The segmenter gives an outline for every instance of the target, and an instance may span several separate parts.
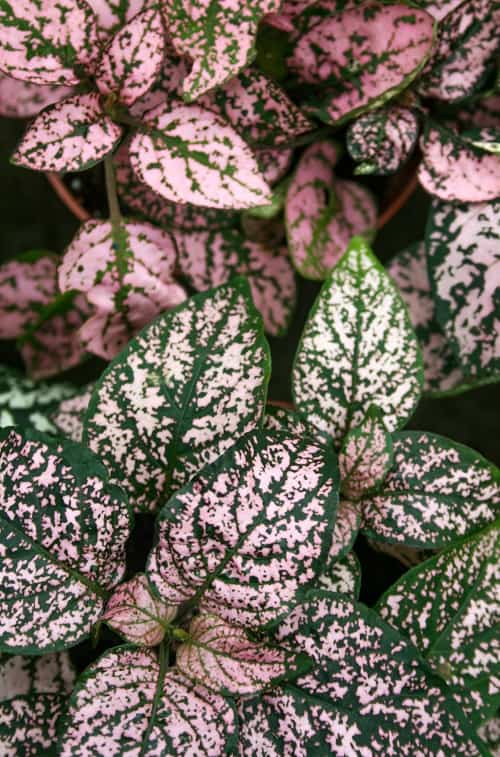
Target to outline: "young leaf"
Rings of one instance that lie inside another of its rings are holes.
[[[361,7],[349,7],[341,13],[334,14],[313,25],[309,31],[300,38],[289,61],[290,68],[306,83],[326,86],[330,89],[321,98],[319,107],[313,110],[324,121],[338,125],[361,113],[381,105],[406,87],[420,71],[432,50],[434,39],[434,22],[431,16],[424,11],[402,5],[369,4]]]
[[[441,548],[460,537],[478,530],[496,519],[500,508],[500,471],[475,451],[438,435],[425,432],[401,432],[393,435],[394,463],[378,492],[360,501],[363,508],[363,531],[371,538],[418,548]]]
[[[362,239],[353,239],[347,251],[328,277],[312,309],[302,335],[296,356],[292,377],[295,405],[302,415],[317,428],[333,437],[338,447],[349,430],[359,424],[372,404],[376,404],[382,413],[386,427],[390,432],[404,425],[416,406],[420,395],[422,380],[421,356],[406,308],[394,285]]]
[[[55,651],[74,645],[87,636],[102,612],[108,591],[122,578],[125,568],[124,549],[131,527],[131,515],[119,489],[107,485],[105,469],[91,452],[71,442],[56,440],[34,432],[12,430],[3,434],[0,449],[0,485],[1,497],[0,532],[2,543],[2,561],[0,565],[0,649],[14,653],[36,653]]]
[[[379,601],[376,608],[384,619],[407,636],[424,655],[433,667],[447,682],[457,700],[476,727],[493,714],[500,705],[500,693],[498,687],[498,587],[499,583],[498,558],[500,543],[498,524],[465,540],[416,567],[404,575]]]
[[[245,208],[264,204],[271,199],[271,192],[261,175],[255,158],[244,141],[222,118],[197,106],[178,107],[171,110],[163,105],[148,114],[149,129],[143,133],[135,136],[130,147],[131,164],[139,179],[150,186],[159,194],[168,200],[217,208]]]
[[[105,622],[115,631],[121,635],[129,642],[143,646],[158,646],[164,638],[166,626],[175,618],[177,608],[165,604],[151,593],[147,579],[144,574],[137,574],[134,578],[118,586],[111,597],[100,620]]]
[[[164,54],[164,35],[161,15],[157,9],[143,11],[117,32],[104,52],[96,72],[96,82],[98,90],[105,95],[114,94],[122,104],[130,106],[140,97],[151,89],[162,66]]]
[[[294,272],[286,255],[286,249],[273,247],[247,240],[237,229],[225,229],[218,231],[212,231],[175,234],[179,255],[179,263],[182,274],[196,291],[203,291],[223,284],[236,275],[245,275],[248,279],[254,303],[262,316],[266,332],[275,336],[285,333],[290,322],[296,299],[296,288]]]
[[[68,398],[62,400],[50,415],[50,421],[60,433],[75,442],[81,443],[83,432],[83,418],[89,404],[93,389],[93,384],[84,387]]]
[[[355,552],[351,551],[345,555],[339,560],[328,564],[326,568],[319,578],[319,584],[321,588],[330,592],[340,594],[344,594],[353,599],[358,600],[361,586],[361,566]]]
[[[350,125],[347,134],[347,149],[352,158],[359,164],[355,170],[355,174],[371,174],[386,175],[391,174],[399,170],[415,147],[419,132],[419,124],[415,113],[408,108],[392,105],[367,113],[359,118]]]
[[[98,381],[85,419],[84,440],[103,460],[112,478],[125,488],[134,507],[141,510],[154,510],[206,465],[213,462],[239,438],[257,425],[263,413],[269,372],[269,355],[259,316],[253,307],[247,285],[242,279],[231,284],[191,298],[176,310],[160,317],[127,346]]]
[[[370,236],[375,226],[377,213],[375,201],[370,192],[363,187],[353,182],[335,179],[334,166],[337,160],[337,149],[334,144],[325,141],[313,144],[303,153],[287,193],[285,208],[287,235],[291,258],[296,268],[302,276],[312,279],[324,279],[346,250],[350,239],[357,234]]]
[[[35,116],[44,108],[70,95],[72,91],[70,87],[61,87],[53,85],[35,85],[28,82],[22,82],[16,79],[0,74],[0,116],[11,118],[30,118]]]
[[[216,614],[229,623],[257,628],[275,619],[287,605],[303,592],[316,577],[326,556],[336,512],[338,484],[336,463],[333,450],[322,447],[307,438],[268,432],[254,432],[244,438],[174,496],[161,511],[158,521],[157,541],[149,557],[147,575],[155,591],[168,603],[199,602],[205,611]]]
[[[358,499],[369,492],[377,489],[382,483],[392,463],[393,457],[393,451],[391,435],[387,431],[377,407],[371,407],[362,422],[357,426],[351,429],[344,439],[342,447],[339,453],[339,465],[342,493],[350,499]]]
[[[500,373],[500,346],[496,337],[499,289],[496,268],[499,260],[498,249],[500,234],[498,227],[498,215],[500,211],[500,200],[489,203],[460,205],[437,202],[433,204],[426,231],[426,247],[429,272],[436,310],[436,318],[446,337],[463,371],[471,378],[494,380]]]
[[[122,129],[116,124],[102,111],[98,93],[88,93],[67,98],[43,111],[29,127],[11,160],[15,164],[36,170],[62,172],[81,171],[86,170],[100,161],[115,148],[121,137]]]
[[[91,72],[92,68],[91,64],[98,48],[97,29],[95,15],[84,0],[59,0],[55,3],[36,0],[0,0],[0,69],[15,78],[38,84],[77,84],[80,78],[76,70],[81,64]]]
[[[60,742],[60,757],[69,757],[77,753],[82,757],[97,757],[104,754],[108,757],[122,757],[125,747],[130,754],[142,755],[205,755],[209,757],[219,757],[230,751],[235,737],[236,719],[233,707],[229,701],[199,685],[195,685],[174,670],[167,671],[167,663],[161,656],[159,662],[153,650],[122,646],[108,651],[82,675],[72,695]]]

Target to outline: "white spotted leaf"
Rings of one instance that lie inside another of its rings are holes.
[[[386,175],[394,173],[400,169],[410,155],[416,144],[419,132],[419,124],[416,114],[409,108],[391,105],[362,115],[349,126],[346,139],[347,148],[350,155],[358,164],[355,169],[355,174],[369,174]]]
[[[338,509],[333,532],[332,541],[328,555],[327,562],[331,564],[338,560],[342,559],[352,548],[358,534],[361,523],[361,509],[358,504],[341,497],[339,503]]]
[[[361,566],[355,552],[351,551],[339,559],[328,564],[320,576],[318,582],[321,589],[337,594],[345,594],[351,599],[358,599],[361,586]]]
[[[98,454],[108,468],[112,480],[123,485],[135,510],[154,510],[165,502],[173,491],[189,481],[196,473],[233,445],[238,437],[250,431],[260,422],[265,402],[269,370],[269,349],[263,333],[260,317],[253,306],[246,282],[240,279],[215,290],[192,297],[174,311],[164,314],[142,331],[112,363],[97,383],[85,419],[84,441]]]
[[[124,548],[131,528],[131,514],[120,490],[107,484],[105,469],[91,452],[72,442],[59,440],[34,432],[12,430],[3,434],[0,449],[0,532],[2,537],[0,575],[0,612],[3,620],[0,632],[0,649],[13,653],[41,653],[67,648],[87,637],[102,612],[109,590],[122,578],[125,568]]]
[[[357,426],[351,429],[344,439],[339,455],[339,467],[341,479],[341,489],[344,496],[352,500],[358,499],[368,492],[376,489],[383,481],[392,463],[393,452],[391,435],[387,431],[377,407],[371,407],[362,422]]]
[[[362,239],[356,238],[326,280],[307,320],[296,355],[292,377],[295,405],[307,421],[332,437],[337,447],[352,427],[357,426],[373,403],[380,409],[387,430],[392,431],[404,425],[414,410],[419,399],[423,377],[420,351],[406,308],[394,284]]]
[[[301,595],[315,579],[323,564],[329,544],[337,506],[338,476],[334,452],[306,438],[268,431],[249,434],[172,497],[160,512],[156,543],[150,555],[146,572],[154,590],[168,603],[199,603],[204,610],[215,614],[230,623],[256,628],[275,620],[291,602]]]

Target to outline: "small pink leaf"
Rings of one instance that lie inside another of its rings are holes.
[[[360,117],[350,125],[347,134],[347,148],[352,158],[359,164],[355,169],[355,174],[371,174],[386,175],[398,171],[407,159],[416,144],[419,131],[418,119],[413,111],[407,108],[398,106],[388,106],[370,112]]]
[[[360,425],[351,429],[345,438],[338,458],[342,493],[351,500],[358,499],[367,493],[376,489],[383,481],[392,463],[392,440],[384,425],[381,415],[376,407],[371,407]]]
[[[28,325],[35,320],[40,309],[51,301],[57,292],[57,257],[49,253],[40,252],[40,257],[34,260],[15,260],[7,262],[0,267],[0,339],[14,339],[20,336]]]
[[[191,623],[189,629],[189,639],[184,642],[177,651],[176,665],[183,674],[208,688],[229,696],[253,694],[273,684],[278,678],[282,678],[288,673],[293,673],[294,664],[287,661],[287,656],[283,650],[261,642],[250,641],[247,634],[243,628],[234,626],[213,614],[200,614]]]
[[[88,385],[71,396],[62,400],[54,411],[50,415],[50,420],[59,431],[68,438],[79,443],[82,441],[83,426],[83,416],[87,409],[92,393],[93,385]]]
[[[111,33],[122,27],[139,13],[144,10],[152,4],[153,0],[118,0],[86,0],[87,4],[93,9],[96,15],[102,39],[108,39]]]
[[[30,118],[36,115],[44,108],[70,95],[72,91],[71,88],[52,85],[38,85],[20,81],[0,74],[0,116],[11,118]]]
[[[12,158],[13,163],[36,170],[65,172],[86,170],[101,160],[114,149],[121,137],[122,129],[103,113],[98,94],[91,93],[68,98],[50,107],[39,115],[28,129]]]
[[[161,600],[152,595],[146,576],[138,573],[134,578],[118,586],[111,597],[101,618],[105,622],[128,641],[141,646],[158,646],[164,638],[166,628],[175,617],[178,608],[164,604]]]
[[[131,163],[140,180],[150,185],[158,194],[173,202],[185,202],[217,208],[245,208],[264,204],[271,199],[270,189],[261,175],[255,158],[246,144],[226,122],[218,116],[197,106],[185,106],[169,111],[162,107],[148,115],[149,131],[134,138],[130,148]]]
[[[291,164],[293,156],[293,149],[273,148],[261,148],[254,151],[259,168],[264,179],[268,185],[272,186],[286,175]]]
[[[137,100],[130,109],[131,114],[138,119],[147,116],[148,112],[163,105],[166,109],[185,105],[181,93],[182,83],[188,74],[189,68],[188,62],[176,55],[169,45],[165,39],[166,48],[161,66],[156,79],[151,89]]]
[[[152,87],[163,63],[164,47],[164,33],[160,12],[154,9],[144,11],[135,17],[114,36],[104,52],[96,72],[97,87],[103,95],[114,94],[122,104],[130,106]]]

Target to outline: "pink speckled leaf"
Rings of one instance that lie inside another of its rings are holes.
[[[105,95],[113,94],[122,103],[130,107],[140,97],[151,89],[162,66],[164,54],[164,31],[160,12],[156,9],[144,11],[136,16],[115,35],[104,52],[96,72],[96,82],[98,90]]]
[[[407,572],[379,601],[376,608],[382,618],[407,636],[423,654],[437,673],[445,679],[462,708],[475,726],[495,714],[500,702],[500,686],[498,678],[500,647],[498,632],[498,617],[500,610],[500,574],[498,560],[500,545],[499,523],[465,540]]]
[[[299,678],[292,686],[286,685],[258,698],[243,700],[240,704],[240,756],[259,754],[267,757],[327,755],[387,755],[389,749],[396,755],[406,757],[417,755],[459,755],[463,757],[480,754],[476,739],[446,688],[421,659],[412,645],[380,619],[375,612],[361,605],[322,591],[293,611],[277,630],[276,639],[291,650],[305,650],[315,662],[312,670]]]
[[[122,129],[102,112],[99,96],[95,93],[91,93],[69,97],[43,111],[29,127],[11,160],[15,164],[36,170],[63,172],[86,170],[100,161],[115,148],[121,137]]]
[[[162,312],[180,304],[186,297],[185,291],[173,278],[176,255],[174,241],[169,234],[149,224],[132,221],[113,226],[110,221],[90,221],[85,222],[68,248],[59,269],[59,285],[62,291],[82,291],[97,311],[80,329],[80,338],[86,350],[109,360],[119,353],[130,339]]]
[[[361,501],[363,509],[363,531],[371,538],[418,548],[440,548],[465,535],[475,532],[493,521],[500,512],[500,471],[474,450],[435,434],[415,431],[393,434],[394,463],[379,490]]]
[[[330,564],[344,557],[352,548],[358,534],[361,523],[361,509],[358,504],[341,497],[339,503],[332,539],[327,560]]]
[[[165,40],[165,47],[163,61],[157,77],[151,89],[137,100],[129,110],[134,117],[142,119],[150,112],[162,105],[167,109],[185,105],[181,93],[182,83],[189,72],[189,64],[187,60],[178,56],[169,45],[168,40]]]
[[[148,131],[134,137],[130,147],[131,164],[139,179],[150,186],[163,197],[174,202],[184,202],[216,208],[245,208],[264,204],[270,200],[271,192],[261,174],[254,156],[244,141],[221,117],[197,106],[178,107],[171,110],[163,106],[148,114]]]
[[[58,432],[75,442],[81,442],[83,433],[83,418],[91,398],[93,387],[93,383],[71,393],[74,395],[63,399],[58,404],[56,408],[52,410],[49,417],[52,424],[54,425]]]
[[[371,174],[386,175],[394,173],[400,169],[411,153],[415,146],[419,131],[419,124],[415,112],[405,107],[391,105],[371,112],[361,116],[349,126],[347,134],[347,148],[351,156],[358,164],[355,170],[356,174]]]
[[[371,407],[362,421],[359,425],[351,429],[344,439],[342,447],[339,453],[339,465],[342,493],[351,500],[358,499],[367,493],[376,489],[383,481],[392,463],[392,443],[391,436],[387,431],[379,410],[375,407]]]
[[[266,413],[263,425],[264,429],[271,431],[284,432],[302,437],[309,436],[310,438],[318,440],[320,435],[315,428],[309,426],[297,412],[274,405],[271,399],[266,406]],[[329,444],[329,440],[325,438],[325,444]]]
[[[234,275],[245,275],[248,279],[254,303],[261,314],[266,332],[275,336],[285,334],[290,322],[296,299],[296,290],[295,277],[292,267],[282,247],[277,248],[246,240],[237,229],[226,229],[225,230],[187,233],[177,233],[176,238],[179,254],[179,263],[182,274],[196,291],[203,291],[225,283]]]
[[[254,694],[275,684],[277,680],[285,677],[297,675],[300,669],[294,656],[275,646],[262,642],[250,641],[246,632],[243,628],[232,625],[215,615],[203,613],[194,618],[189,627],[189,638],[177,649],[176,666],[186,676],[208,688],[229,696]]]
[[[152,650],[123,646],[108,651],[84,672],[73,692],[61,739],[60,757],[103,757],[123,757],[125,748],[129,755],[203,755],[207,757],[220,757],[230,751],[236,734],[236,718],[232,704],[219,695],[191,682],[175,670],[168,670],[164,657],[165,651],[160,648],[160,661]]]
[[[36,653],[55,651],[71,646],[88,636],[103,609],[108,592],[122,577],[125,569],[124,549],[131,527],[131,516],[121,491],[108,485],[105,469],[91,452],[73,442],[57,440],[34,432],[2,431],[0,451],[1,532],[0,595],[0,649],[14,653]]]
[[[42,2],[35,0],[3,0],[0,4],[0,70],[18,79],[38,84],[78,84],[80,77],[77,69],[82,65],[92,72],[92,62],[98,50],[97,29],[95,15],[84,0],[57,0],[57,2]]]
[[[328,123],[340,124],[360,113],[381,105],[408,85],[422,69],[432,49],[434,40],[434,22],[432,17],[424,11],[397,4],[390,5],[368,3],[360,7],[348,7],[345,11],[328,17],[316,24],[300,38],[289,61],[290,68],[306,83],[328,88],[312,99],[319,104],[314,109],[315,114]]]
[[[0,268],[0,339],[14,339],[21,335],[30,322],[36,319],[38,312],[52,300],[56,292],[57,280],[56,281],[57,257],[49,252],[41,251],[35,251],[23,257],[4,263]]]
[[[343,594],[352,599],[358,600],[361,586],[361,566],[355,552],[351,551],[338,560],[327,565],[319,578],[318,584],[323,590],[338,594]]]
[[[101,38],[106,39],[115,31],[123,26],[139,13],[153,4],[154,0],[86,0],[87,4],[93,9],[96,16],[100,31]]]
[[[157,646],[162,642],[167,628],[176,615],[177,608],[165,604],[151,593],[147,579],[144,574],[138,574],[130,580],[118,586],[111,597],[100,620],[105,622],[116,632],[132,643],[143,646]]]
[[[483,202],[500,197],[500,155],[487,152],[477,148],[454,132],[444,128],[435,126],[430,128],[421,141],[423,156],[418,172],[419,180],[426,191],[442,200],[468,202]]]
[[[464,0],[417,0],[414,4],[423,9],[433,16],[437,21],[441,21],[443,19],[453,10],[461,4]]]
[[[370,192],[354,182],[335,179],[334,168],[337,158],[337,147],[331,142],[317,142],[309,147],[302,156],[288,190],[286,199],[285,214],[289,250],[294,265],[303,277],[323,280],[345,252],[352,237],[358,235],[373,236],[377,214],[375,201]]]
[[[70,95],[72,90],[68,87],[63,87],[52,85],[38,85],[20,81],[0,74],[0,116],[11,118],[29,118],[35,116],[44,108]]]
[[[216,614],[230,623],[256,628],[276,619],[291,601],[302,595],[320,571],[329,545],[337,505],[338,475],[333,450],[319,445],[309,439],[275,432],[255,432],[245,437],[173,497],[162,510],[158,520],[157,541],[150,555],[146,572],[155,591],[169,603],[200,603],[204,610]]]
[[[262,175],[269,186],[273,186],[285,176],[289,169],[293,158],[293,148],[285,149],[281,148],[260,148],[255,150],[255,155]],[[272,195],[261,203],[266,204],[272,200]]]
[[[262,332],[260,317],[252,305],[248,287],[242,279],[192,298],[173,312],[164,314],[142,332],[112,364],[98,382],[85,419],[84,439],[106,464],[112,478],[126,489],[135,509],[154,510],[167,499],[174,490],[186,483],[205,465],[212,462],[235,442],[238,437],[254,428],[260,421],[264,408],[269,369],[268,345]]]
[[[329,275],[312,309],[304,329],[295,359],[292,377],[295,406],[308,421],[332,437],[338,447],[352,427],[360,423],[370,406],[375,403],[381,411],[387,430],[391,431],[404,425],[414,410],[419,399],[423,377],[421,356],[406,308],[395,286],[363,240],[355,238],[338,264]]]

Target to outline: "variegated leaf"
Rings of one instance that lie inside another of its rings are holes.
[[[229,696],[254,694],[273,685],[279,679],[297,674],[300,669],[294,656],[277,647],[262,642],[250,641],[244,629],[230,624],[216,615],[203,613],[194,618],[189,627],[189,638],[179,647],[176,657],[176,667],[186,676],[208,688]]]
[[[257,3],[241,0],[234,2],[227,0],[200,0],[191,6],[187,6],[180,0],[164,0],[163,4],[166,25],[174,46],[179,54],[188,56],[194,62],[191,71],[183,86],[183,93],[185,100],[190,102],[233,77],[254,59],[256,53],[254,45],[258,23],[265,14],[279,10],[280,0],[261,0]]]
[[[352,548],[358,534],[361,523],[361,509],[358,504],[341,497],[339,503],[333,534],[332,541],[328,555],[327,562],[331,564],[343,558]]]
[[[309,147],[302,156],[288,189],[285,207],[286,228],[290,253],[293,263],[302,276],[312,279],[324,279],[346,250],[352,237],[359,234],[371,237],[376,223],[377,211],[374,199],[369,191],[354,182],[335,179],[334,168],[338,155],[337,147],[331,142],[317,142]]]
[[[317,576],[326,557],[337,507],[338,474],[333,450],[319,445],[309,439],[275,432],[254,432],[244,438],[173,497],[161,511],[158,521],[157,540],[147,564],[147,575],[155,591],[169,603],[200,603],[204,610],[216,614],[230,623],[256,628],[276,619],[289,603],[298,598]]]
[[[112,479],[124,486],[135,509],[153,510],[206,465],[214,461],[242,435],[255,427],[260,421],[264,407],[269,369],[268,345],[262,332],[260,317],[253,307],[247,285],[242,279],[231,284],[191,298],[174,312],[165,314],[144,330],[109,367],[97,384],[85,420],[84,440],[95,450],[107,466]]]
[[[178,56],[172,48],[166,38],[163,62],[157,77],[151,89],[137,100],[130,109],[130,113],[135,117],[141,119],[147,117],[147,113],[163,105],[165,109],[172,109],[184,105],[181,92],[183,82],[189,71],[189,64],[187,60]]]
[[[498,298],[500,294],[499,270],[500,260],[498,219],[500,211],[500,200],[489,203],[462,205],[435,202],[432,208],[426,234],[426,247],[429,272],[436,310],[436,318],[446,337],[463,371],[474,379],[495,379],[500,373],[500,344],[496,336],[500,328],[498,309]]]
[[[422,382],[422,364],[416,338],[405,306],[396,288],[364,241],[356,237],[328,277],[311,311],[298,347],[292,377],[295,406],[308,421],[332,437],[338,447],[351,428],[359,424],[372,404],[378,405],[387,429],[391,431],[405,424],[419,400]]]
[[[272,186],[281,180],[285,176],[289,169],[293,158],[293,148],[285,149],[281,148],[260,148],[255,151],[255,155],[262,175],[269,186]],[[266,204],[272,201],[272,194],[262,203]]]
[[[177,613],[177,608],[165,604],[151,593],[147,579],[144,574],[138,574],[130,580],[119,585],[115,590],[107,604],[105,611],[100,620],[105,622],[114,630],[129,642],[143,646],[157,646],[162,642],[166,630]]]
[[[399,757],[446,754],[467,757],[479,754],[477,743],[462,714],[439,679],[434,676],[409,643],[368,608],[323,591],[296,608],[276,631],[277,641],[293,650],[304,650],[313,658],[314,666],[310,672],[298,678],[293,686],[287,685],[256,698],[240,702],[240,755],[259,754],[268,757],[322,755],[387,755],[389,750]]]
[[[87,4],[93,9],[96,15],[101,34],[101,38],[107,39],[111,33],[122,27],[139,13],[151,5],[154,0],[86,0]]]
[[[14,339],[21,335],[28,325],[35,320],[40,310],[55,297],[57,282],[56,278],[57,262],[57,257],[46,251],[33,251],[22,256],[18,259],[3,264],[0,268],[0,339]]]
[[[71,646],[86,637],[101,614],[109,590],[122,578],[125,568],[124,549],[131,527],[131,516],[121,491],[107,484],[105,469],[91,452],[71,442],[58,440],[33,432],[12,431],[3,433],[0,449],[0,497],[1,501],[0,530],[2,538],[0,572],[0,649],[17,653],[37,653],[55,651]]]
[[[477,148],[449,129],[431,127],[421,141],[423,156],[418,173],[420,184],[431,194],[443,200],[466,202],[482,202],[500,197],[500,155],[487,152]]]
[[[83,432],[83,418],[89,404],[93,389],[93,384],[84,387],[67,398],[63,399],[51,413],[49,417],[51,422],[58,432],[75,442],[81,443]]]
[[[500,23],[500,7],[496,0],[465,0],[449,9],[449,13],[441,20],[437,46],[418,83],[419,92],[425,96],[448,101],[460,100],[473,93],[482,82],[488,63],[498,50],[498,30]]]
[[[492,757],[497,757],[500,753],[500,717],[498,714],[484,723],[479,727],[478,732],[479,737],[484,744],[490,751]]]
[[[245,275],[248,279],[253,300],[263,319],[265,330],[272,335],[281,335],[286,332],[291,319],[296,299],[295,275],[283,248],[276,248],[248,240],[236,229],[187,233],[176,233],[180,269],[190,285],[197,291],[203,291],[223,284],[236,275]]]
[[[78,67],[84,65],[91,73],[92,63],[98,49],[97,28],[94,13],[84,0],[59,0],[55,3],[36,0],[0,0],[0,69],[15,78],[38,84],[77,84],[80,78],[77,71]]]
[[[61,739],[60,757],[69,757],[77,754],[81,757],[122,757],[125,748],[130,755],[204,755],[208,757],[220,757],[230,751],[236,734],[236,717],[231,703],[219,695],[191,682],[175,670],[167,670],[168,663],[161,656],[159,661],[152,650],[124,646],[111,649],[85,671],[73,692]]]
[[[500,704],[499,666],[500,646],[498,634],[498,618],[500,614],[500,574],[498,562],[500,543],[499,524],[464,540],[406,573],[379,601],[376,609],[384,619],[407,636],[424,655],[436,671],[446,680],[458,702],[476,727],[495,713]]]
[[[358,164],[355,170],[355,174],[370,174],[387,175],[398,171],[405,162],[415,147],[419,132],[419,124],[415,112],[408,108],[395,105],[391,105],[365,114],[351,124],[347,133],[347,148],[351,156]]]
[[[344,594],[353,599],[358,600],[361,586],[361,566],[355,552],[351,551],[337,561],[329,563],[319,579],[319,584],[322,589],[338,594]]]
[[[309,426],[299,414],[293,410],[274,405],[272,400],[266,404],[266,412],[263,428],[270,431],[285,432],[292,435],[297,435],[303,438],[306,436],[318,440],[319,435],[314,428]]]
[[[158,9],[150,9],[138,14],[113,37],[103,54],[96,72],[96,82],[98,90],[105,95],[114,95],[122,103],[130,107],[140,97],[151,89],[162,66],[164,54],[164,34],[162,20]]]
[[[477,531],[497,518],[500,510],[500,471],[474,450],[435,434],[415,431],[393,434],[394,463],[378,492],[361,500],[363,511],[363,531],[371,538],[418,548],[441,548],[460,537]]]
[[[102,111],[98,93],[88,93],[67,98],[43,111],[29,127],[25,135],[11,159],[14,164],[35,170],[65,172],[86,170],[100,161],[115,148],[122,134],[122,129]]]
[[[392,463],[393,457],[393,448],[391,436],[387,431],[380,413],[376,407],[371,407],[360,424],[352,428],[344,439],[339,455],[339,465],[342,493],[351,500],[358,499],[369,492],[377,489],[382,483]]]
[[[500,94],[492,94],[471,98],[464,102],[459,110],[454,110],[454,117],[461,128],[465,129],[478,128],[491,128],[496,129],[500,128]]]
[[[150,186],[160,195],[170,201],[218,208],[239,209],[264,204],[271,199],[271,191],[262,176],[254,156],[239,135],[219,116],[197,106],[176,107],[172,110],[162,106],[147,115],[149,126],[146,132],[135,136],[130,147],[131,164],[139,179]]]
[[[72,91],[70,87],[50,85],[37,85],[25,82],[0,74],[0,116],[11,118],[30,118],[36,115],[44,108],[70,95]]]
[[[422,8],[434,17],[437,21],[441,21],[443,19],[453,10],[463,2],[463,0],[415,0],[415,5]]]
[[[313,25],[309,31],[300,38],[289,61],[290,67],[304,83],[327,86],[327,93],[319,96],[319,105],[313,110],[322,120],[338,125],[359,114],[382,104],[407,86],[421,70],[431,52],[434,41],[434,22],[431,16],[424,11],[399,4],[386,5],[378,3],[371,3],[360,7],[350,7]]]

